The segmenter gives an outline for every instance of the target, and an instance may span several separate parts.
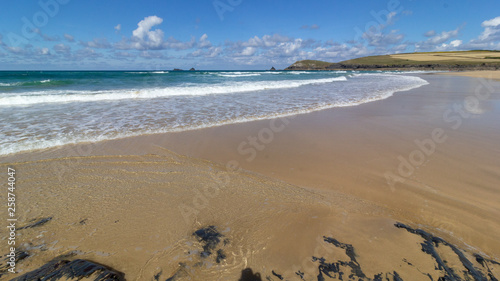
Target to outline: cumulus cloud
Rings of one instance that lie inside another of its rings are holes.
[[[301,49],[303,41],[302,39],[298,38],[288,42],[283,42],[279,43],[276,47],[270,50],[267,55],[269,55],[279,57],[289,57],[298,55],[298,54]]]
[[[387,21],[385,25],[388,26],[386,25],[390,25],[394,23],[395,16],[398,14],[394,11],[392,12],[390,12],[387,16]]]
[[[404,39],[404,35],[400,34],[397,33],[397,30],[392,30],[388,33],[376,33],[368,32],[363,34],[363,39],[365,39],[370,46],[387,46],[391,45],[398,44]]]
[[[424,34],[425,37],[431,37],[436,35],[436,34],[435,30],[430,30],[425,33]]]
[[[453,47],[460,47],[458,46],[462,45],[463,41],[461,40],[454,40],[450,42],[450,45]]]
[[[457,36],[459,32],[459,28],[457,28],[457,29],[449,31],[444,31],[439,34],[433,36],[429,39],[428,40],[429,43],[434,44],[439,44],[448,41],[449,39]]]
[[[164,55],[162,53],[150,51],[142,51],[139,55],[140,57],[148,59],[160,59],[164,58]]]
[[[278,34],[275,34],[271,35],[265,35],[261,38],[257,36],[255,36],[243,42],[239,41],[234,43],[229,43],[234,47],[238,48],[245,47],[255,47],[268,48],[276,46],[282,43],[288,42],[292,39],[291,38]]]
[[[446,50],[453,45],[446,44],[449,40],[458,36],[461,29],[461,27],[459,27],[454,30],[448,31],[443,31],[437,35],[435,31],[430,31],[426,33],[429,37],[426,41],[417,42],[415,45],[415,51],[423,51],[442,50]],[[456,46],[456,41],[455,44]]]
[[[35,33],[39,35],[45,41],[59,41],[59,37],[57,36],[50,36],[46,34],[43,33],[39,28],[35,28],[33,31]]]
[[[468,45],[472,48],[485,48],[485,49],[489,48],[493,49],[500,48],[500,16],[489,20],[483,21],[481,25],[484,29],[480,35],[475,39],[471,40]]]
[[[37,48],[35,52],[36,55],[41,56],[45,56],[50,55],[50,50],[47,48]]]
[[[434,51],[453,51],[460,50],[462,49],[463,41],[461,40],[454,40],[448,43],[443,43],[437,46],[432,50]]]
[[[223,52],[223,48],[219,46],[220,47],[215,47],[213,46],[207,49],[198,49],[188,54],[188,57],[197,57],[214,58],[218,56]]]
[[[64,34],[64,38],[69,42],[74,42],[74,38],[73,36],[68,34]]]
[[[196,41],[194,37],[193,38],[192,36],[190,41],[182,41],[178,40],[173,37],[169,37],[165,42],[164,41],[163,48],[169,48],[177,50],[185,50],[193,48],[196,44]]]
[[[212,46],[211,42],[208,39],[208,35],[206,34],[204,34],[200,37],[198,45],[199,48],[208,48]]]
[[[132,45],[135,49],[143,50],[156,49],[161,49],[163,42],[164,32],[160,29],[150,30],[155,26],[160,25],[163,21],[163,19],[156,16],[148,16],[142,20],[138,23],[138,27],[133,32],[132,40],[134,41]]]
[[[341,43],[333,44],[329,44],[324,46],[318,47],[314,49],[314,59],[317,59],[331,61],[335,61],[353,58],[355,57],[359,57],[371,54],[369,50],[366,46],[362,44],[350,45],[345,43]]]
[[[121,31],[121,24],[119,24],[114,27],[114,28],[117,32]]]
[[[239,55],[244,56],[251,56],[255,54],[257,50],[257,48],[255,47],[245,47]]]
[[[179,50],[187,50],[195,47],[204,48],[209,48],[213,45],[208,39],[208,35],[206,34],[202,35],[198,41],[193,37],[188,41],[181,41],[171,36],[164,40],[165,34],[160,28],[154,29],[155,26],[160,25],[163,21],[163,19],[157,16],[149,16],[146,17],[138,23],[138,27],[132,32],[132,36],[129,38],[124,38],[113,45],[115,49],[122,50],[128,50],[132,49],[144,51],[149,50],[153,51],[156,50],[172,49]]]
[[[71,47],[63,44],[58,44],[54,46],[53,49],[57,54],[69,55],[71,50]]]
[[[122,58],[135,58],[136,56],[136,55],[126,51],[118,51],[120,52],[115,52],[114,55],[115,57]]]
[[[96,38],[91,41],[86,42],[80,41],[80,45],[84,46],[85,47],[91,48],[104,49],[111,48],[112,46],[107,40],[106,38]]]
[[[11,53],[13,54],[20,55],[26,55],[29,53],[26,51],[27,50],[17,46],[15,47],[10,46],[6,46],[5,49]]]
[[[88,48],[81,49],[76,51],[74,57],[75,59],[79,60],[83,60],[87,59],[94,60],[97,58],[102,57],[102,54],[97,52],[93,49],[86,47]]]
[[[386,20],[375,26],[371,26],[368,30],[361,34],[361,38],[370,46],[375,47],[384,47],[387,49],[391,48],[392,45],[399,44],[403,41],[405,36],[402,34],[398,34],[398,30],[393,30],[387,31],[386,29],[395,22],[397,13],[394,11],[386,14]],[[354,40],[353,44],[357,44],[358,42]]]

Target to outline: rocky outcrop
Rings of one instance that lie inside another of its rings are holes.
[[[262,281],[297,280],[315,280],[319,281],[334,280],[356,280],[401,281],[411,269],[422,280],[458,280],[493,281],[498,280],[499,263],[480,254],[462,250],[451,243],[426,231],[401,223],[395,223],[394,226],[402,231],[418,236],[418,242],[413,245],[424,253],[420,260],[412,260],[412,256],[404,257],[400,263],[395,263],[394,267],[376,274],[370,274],[363,268],[367,261],[362,259],[363,253],[356,250],[355,245],[340,241],[333,237],[323,236],[320,242],[325,249],[338,249],[321,256],[311,256],[314,272],[304,270],[299,268],[292,271],[288,268],[267,268],[257,269],[245,268],[241,273],[240,281]],[[194,278],[192,269],[206,264],[217,270],[212,265],[228,266],[224,249],[231,242],[213,224],[196,230],[190,236],[194,243],[188,243],[192,248],[185,252],[187,256],[179,264],[178,268],[163,275],[163,271],[160,267],[152,280],[181,281]],[[12,279],[12,281],[45,280],[76,280],[121,281],[125,280],[124,274],[109,267],[89,260],[75,259],[76,253],[71,253],[67,255],[57,257],[39,268]],[[29,252],[16,252],[17,262],[21,263],[31,258]],[[44,225],[36,222],[48,222],[47,219],[35,219],[26,226],[34,227]],[[6,266],[0,265],[0,277],[6,273]],[[436,266],[422,268],[421,264],[433,264]],[[339,250],[344,253],[339,255]]]
[[[65,259],[57,258],[39,268],[11,280],[12,281],[52,280],[80,280],[83,278],[91,278],[96,281],[125,281],[124,274],[114,270],[106,266],[98,264],[88,260],[78,259],[71,261]]]
[[[183,71],[183,70],[178,68],[174,68],[173,71]]]
[[[35,219],[31,220],[29,224],[21,227],[17,230],[20,230],[30,228],[37,227],[41,226],[52,220],[52,217],[49,217],[45,218]]]
[[[190,71],[196,71],[195,68],[190,68],[189,72]]]
[[[327,70],[327,67],[333,63],[313,60],[301,60],[303,61],[298,61],[286,68],[284,69],[287,70]]]
[[[271,67],[270,71],[275,71],[277,70],[273,67],[275,66]]]

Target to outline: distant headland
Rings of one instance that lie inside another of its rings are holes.
[[[373,56],[363,57],[334,63],[314,60],[304,60],[298,61],[284,69],[287,70],[452,70],[456,71],[461,70],[500,70],[500,51],[492,50],[473,50],[471,51],[433,52],[422,52]]]

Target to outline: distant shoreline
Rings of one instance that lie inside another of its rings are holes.
[[[298,61],[284,69],[286,70],[432,70],[468,71],[487,70],[500,70],[500,56],[497,55],[499,51],[481,50],[476,51],[438,52],[398,54],[374,56],[363,57],[335,63],[313,60],[304,60]]]

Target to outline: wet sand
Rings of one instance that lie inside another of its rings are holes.
[[[468,71],[458,72],[440,73],[440,75],[444,75],[461,76],[472,77],[489,79],[500,80],[500,70],[496,70],[498,71]]]
[[[355,247],[356,261],[366,276],[373,279],[376,274],[394,275],[394,270],[404,280],[422,280],[428,272],[434,281],[446,273],[429,254],[422,251],[423,238],[393,225],[398,221],[441,237],[464,252],[477,268],[485,268],[471,256],[475,253],[493,260],[490,266],[498,277],[498,269],[493,261],[500,261],[500,205],[500,90],[500,82],[452,76],[422,75],[431,84],[410,91],[398,93],[387,99],[353,107],[337,108],[286,118],[237,124],[178,133],[144,136],[3,157],[0,162],[12,164],[19,172],[20,225],[37,218],[52,217],[51,221],[39,227],[24,229],[18,232],[24,248],[33,255],[18,264],[23,273],[35,269],[56,256],[76,250],[77,256],[105,264],[124,273],[127,280],[150,280],[159,272],[162,280],[172,276],[180,280],[238,280],[242,269],[250,268],[277,281],[282,274],[288,280],[300,280],[297,272],[302,272],[307,280],[315,280],[322,261],[311,257],[325,257],[325,262],[350,261],[344,243]],[[213,224],[228,241],[217,246],[227,257],[217,264],[214,254],[202,258],[201,244],[192,233]],[[439,254],[461,275],[461,262],[450,247],[437,247]],[[325,243],[324,235],[344,244]]]

